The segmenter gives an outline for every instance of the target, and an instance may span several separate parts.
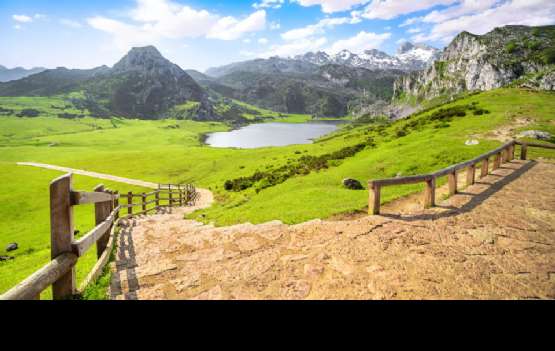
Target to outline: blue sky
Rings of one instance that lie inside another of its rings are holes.
[[[401,41],[423,42],[442,49],[462,29],[481,35],[498,26],[510,24],[538,25],[555,24],[555,0],[263,0],[97,0],[93,1],[63,0],[1,0],[0,8],[0,64],[9,67],[21,66],[29,68],[33,66],[83,68],[90,68],[105,64],[111,66],[133,46],[154,45],[168,58],[182,67],[203,70],[213,66],[260,57],[279,56],[292,56],[310,51],[322,50],[332,53],[345,49],[357,52],[374,48],[393,54]]]

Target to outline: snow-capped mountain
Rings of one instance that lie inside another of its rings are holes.
[[[325,52],[311,52],[304,55],[295,56],[295,59],[318,65],[335,64],[372,69],[394,69],[408,71],[422,70],[430,66],[440,55],[441,51],[435,48],[422,44],[413,44],[407,41],[399,47],[396,56],[391,56],[384,52],[374,49],[365,51],[361,54],[355,54],[347,50],[344,50],[334,55],[330,55]]]

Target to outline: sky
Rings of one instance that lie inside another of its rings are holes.
[[[155,45],[164,56],[185,69],[203,70],[233,62],[275,56],[290,57],[312,51],[325,51],[332,54],[345,49],[358,53],[368,49],[378,49],[394,55],[400,43],[407,41],[443,48],[459,33],[465,30],[475,34],[484,34],[496,27],[510,24],[533,25],[555,24],[555,0],[279,0],[86,0],[0,0],[0,64],[9,67],[46,67],[91,68],[103,65],[113,66],[131,47]]]

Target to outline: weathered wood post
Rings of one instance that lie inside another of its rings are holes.
[[[112,210],[113,202],[111,201],[107,201],[105,202],[95,203],[95,223],[97,226],[104,222],[109,216]],[[110,228],[101,237],[96,243],[97,251],[97,258],[100,258],[104,252],[108,244],[109,238]],[[105,189],[103,185],[98,185],[94,190],[94,192],[104,192],[109,193],[109,191]]]
[[[492,170],[496,170],[500,168],[501,162],[501,154],[499,153],[495,155],[494,160],[493,166]]]
[[[113,204],[114,209],[118,208],[119,206],[119,191],[115,191],[114,194],[115,195],[114,202],[114,206]],[[119,219],[119,209],[115,214],[115,220]]]
[[[160,204],[160,191],[158,191],[160,190],[156,191],[155,196],[155,200],[156,210],[159,210]]]
[[[128,192],[127,198],[128,206],[128,215],[132,215],[133,213],[133,194],[132,192]]]
[[[482,161],[481,170],[480,178],[483,178],[487,176],[489,172],[489,158],[486,159]]]
[[[458,190],[457,189],[458,184],[457,183],[457,173],[458,172],[454,171],[448,175],[449,192],[449,196],[453,196],[453,195],[457,194]]]
[[[377,184],[373,183],[375,182],[370,181],[368,186],[369,190],[369,214],[372,215],[378,215],[380,214],[381,192],[381,187]]]
[[[172,208],[173,206],[173,196],[171,188],[172,187],[170,183],[168,186],[169,200],[169,207]]]
[[[145,213],[146,213],[147,206],[146,203],[146,195],[144,192],[141,194],[142,204],[142,212]]]
[[[181,186],[182,185],[178,185],[179,197],[179,202],[181,208],[183,205],[183,192]]]
[[[510,161],[514,160],[515,156],[515,144],[511,144],[513,145],[509,146],[509,161]]]
[[[527,153],[528,145],[524,143],[521,146],[521,160],[527,160]]]
[[[468,167],[467,172],[467,186],[470,186],[475,184],[475,177],[476,165],[472,165]]]
[[[424,207],[427,208],[434,207],[435,205],[436,180],[436,179],[437,178],[433,177],[432,178],[426,181],[426,187],[424,195],[425,195],[424,200]]]
[[[72,182],[72,175],[68,174],[54,180],[50,185],[50,210],[51,232],[51,258],[54,259],[62,254],[72,252],[72,244],[74,236],[74,232],[73,213],[71,200]],[[53,299],[58,300],[65,299],[70,297],[75,293],[76,289],[75,267],[73,266],[70,270],[52,285]]]

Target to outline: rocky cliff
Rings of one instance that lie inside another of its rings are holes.
[[[445,50],[437,61],[429,68],[423,71],[413,72],[398,79],[395,83],[394,89],[396,98],[411,96],[420,99],[426,99],[444,95],[456,94],[464,91],[489,90],[508,85],[516,81],[527,86],[553,90],[555,85],[553,70],[555,62],[555,26],[534,27],[520,26],[506,26],[492,31],[482,36],[476,35],[466,32],[460,33]]]

